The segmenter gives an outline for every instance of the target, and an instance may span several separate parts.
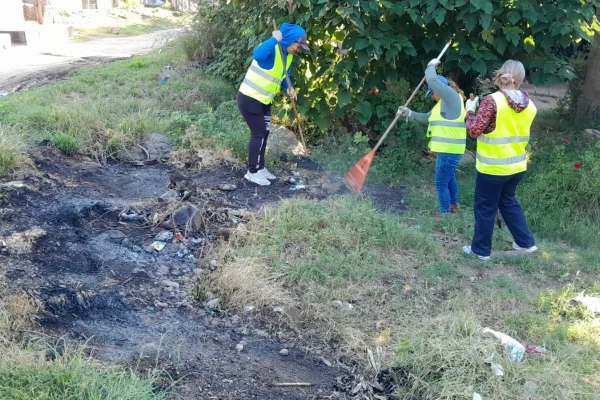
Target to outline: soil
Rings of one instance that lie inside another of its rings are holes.
[[[298,178],[320,186],[310,190],[290,191],[284,179],[295,174],[290,170],[278,171],[284,177],[269,187],[259,187],[244,181],[242,166],[223,162],[219,167],[199,173],[181,171],[165,164],[141,165],[130,163],[100,164],[89,159],[67,157],[53,147],[42,147],[30,152],[38,170],[17,181],[0,180],[0,238],[21,237],[29,243],[26,252],[0,246],[0,273],[5,275],[9,290],[24,291],[45,305],[37,328],[56,337],[64,335],[89,344],[95,357],[111,362],[124,362],[143,370],[157,369],[168,373],[172,379],[181,379],[174,392],[186,399],[291,399],[358,398],[350,394],[359,378],[340,367],[325,365],[323,358],[334,361],[332,354],[311,352],[280,332],[268,332],[258,329],[245,316],[206,307],[192,295],[195,278],[210,263],[202,258],[203,246],[215,239],[219,229],[234,227],[237,222],[228,212],[278,205],[284,199],[299,197],[320,199],[346,192],[339,178],[324,177],[320,172],[301,170],[291,165]],[[160,252],[148,247],[163,230],[148,222],[170,205],[184,204],[177,198],[161,203],[157,199],[170,188],[203,211],[206,218],[202,231],[185,231],[185,241],[169,240]],[[402,211],[402,189],[367,185],[365,192],[379,207]],[[276,387],[272,383],[309,382],[310,387]],[[236,191],[218,191],[218,184],[236,184]],[[124,214],[142,216],[139,221],[127,222]],[[17,234],[35,229],[36,235]],[[289,355],[279,355],[282,348],[289,349]],[[242,352],[235,348],[241,341],[244,345]]]
[[[63,42],[57,41],[42,48],[22,46],[17,46],[2,52],[2,63],[0,63],[0,97],[62,78],[72,71],[87,65],[96,65],[129,58],[135,55],[144,54],[161,47],[178,36],[183,31],[179,29],[170,30],[136,36],[124,37],[119,36],[91,39],[84,43]]]

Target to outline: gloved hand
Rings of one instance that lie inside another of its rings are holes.
[[[277,30],[276,30],[272,32],[272,36],[279,42],[283,41],[282,40],[282,35],[281,31]]]
[[[433,59],[429,62],[427,66],[429,66],[427,67],[433,66],[435,67],[441,63],[441,61],[439,59],[435,58]]]
[[[411,116],[412,114],[412,109],[411,111],[408,107],[401,106],[398,108],[397,115],[401,115],[399,116],[404,117],[408,120]]]
[[[470,99],[466,101],[465,106],[465,108],[466,112],[472,111],[470,112],[476,113],[479,106],[479,97],[474,97],[472,95]]]
[[[287,89],[288,96],[294,100],[298,99],[297,98],[297,94],[293,87],[291,87]]]

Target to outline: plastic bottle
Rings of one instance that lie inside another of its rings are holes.
[[[523,358],[526,351],[526,348],[519,342],[513,338],[501,332],[495,331],[488,328],[484,328],[482,333],[489,333],[493,335],[500,340],[501,344],[509,351],[509,359],[513,361],[522,361]]]

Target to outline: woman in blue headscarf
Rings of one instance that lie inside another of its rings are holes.
[[[296,94],[293,88],[287,86],[285,74],[291,75],[291,66],[293,58],[301,49],[310,50],[306,43],[307,34],[303,28],[296,24],[282,23],[280,30],[272,31],[272,37],[262,43],[254,50],[252,62],[240,87],[237,97],[237,104],[240,111],[251,131],[251,135],[249,143],[248,168],[245,179],[263,186],[270,185],[270,181],[277,178],[264,167],[264,156],[269,132],[271,107],[273,99],[279,92],[281,88],[285,89],[290,97],[296,99]],[[283,51],[285,59],[282,59],[279,45]]]

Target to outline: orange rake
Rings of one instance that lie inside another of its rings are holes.
[[[391,130],[393,129],[400,117],[398,113],[395,118],[372,150],[358,161],[346,174],[346,183],[348,187],[356,193],[360,193],[364,184],[367,174],[375,156],[375,153],[382,144]],[[406,108],[425,82],[425,76],[406,102],[404,106]],[[437,59],[441,59],[451,44],[449,41],[443,49]]]

